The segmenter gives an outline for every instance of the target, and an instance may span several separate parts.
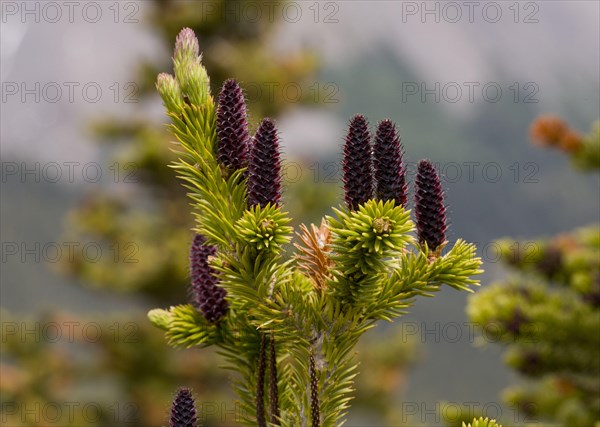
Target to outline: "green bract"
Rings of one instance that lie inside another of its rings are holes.
[[[241,241],[250,244],[257,250],[276,250],[291,240],[292,227],[287,226],[291,220],[276,206],[270,204],[263,208],[257,205],[247,210],[237,222],[235,228]]]
[[[408,233],[413,230],[414,225],[410,218],[410,212],[405,210],[402,206],[395,206],[393,201],[385,202],[370,200],[356,211],[340,210],[333,208],[338,218],[327,217],[332,234],[332,248],[335,253],[334,259],[344,266],[343,273],[348,276],[358,272],[364,274],[375,271],[379,268],[380,260],[399,254],[406,244],[413,240]]]

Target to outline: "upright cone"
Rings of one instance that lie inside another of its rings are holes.
[[[443,191],[439,177],[432,163],[428,160],[421,160],[418,165],[418,169],[415,184],[415,212],[417,223],[417,232],[420,244],[427,243],[429,250],[434,251],[440,247],[445,242],[447,226],[446,219],[446,209],[444,205],[443,195]]]
[[[180,388],[177,392],[172,405],[170,415],[170,427],[197,427],[197,416],[194,399],[190,390],[186,388]]]
[[[372,198],[373,194],[373,182],[372,159],[369,130],[367,121],[363,115],[355,115],[350,123],[344,147],[343,174],[343,178],[345,194],[345,202],[348,208],[355,211],[359,206]]]
[[[379,123],[375,137],[374,146],[374,162],[376,186],[376,195],[379,200],[386,201],[394,200],[397,207],[401,205],[406,207],[407,197],[407,189],[405,171],[403,164],[401,143],[394,124],[391,120],[386,119]]]
[[[224,82],[219,97],[219,101],[217,113],[217,132],[219,140],[218,147],[218,158],[221,163],[228,168],[233,170],[237,170],[247,166],[247,161],[250,137],[248,132],[247,113],[244,97],[242,90],[235,80],[231,79]]]
[[[248,201],[249,207],[253,207],[257,205],[263,207],[270,203],[277,205],[280,203],[281,195],[281,164],[279,148],[279,142],[276,127],[271,119],[266,118],[260,124],[253,139],[248,166]]]

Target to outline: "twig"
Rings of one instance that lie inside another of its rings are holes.
[[[276,356],[275,341],[273,334],[271,335],[270,340],[269,369],[269,380],[270,402],[271,424],[276,425],[281,425],[279,420],[280,414],[279,408],[278,387],[277,362]]]
[[[320,427],[320,408],[318,386],[318,381],[315,366],[315,360],[313,354],[310,354],[309,363],[310,386],[311,392],[311,409],[312,427]]]
[[[266,336],[261,333],[260,338],[260,345],[258,359],[258,367],[257,372],[258,376],[257,380],[256,401],[256,411],[257,425],[260,427],[267,427],[265,412],[264,393],[266,366]]]

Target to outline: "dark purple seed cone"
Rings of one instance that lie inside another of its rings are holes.
[[[226,315],[228,308],[228,303],[225,298],[227,294],[225,290],[218,285],[218,280],[213,269],[209,266],[208,257],[216,255],[216,249],[214,246],[206,245],[206,239],[202,234],[197,234],[192,243],[190,253],[191,277],[191,282],[190,291],[192,303],[197,310],[201,311],[206,319],[210,322],[216,322]]]
[[[407,198],[407,190],[406,179],[402,156],[402,147],[393,122],[386,119],[379,123],[376,133],[374,145],[374,163],[376,186],[376,194],[378,199],[384,201],[394,200],[396,205],[406,206]]]
[[[217,132],[219,140],[218,149],[218,158],[220,162],[228,168],[235,170],[246,167],[248,154],[250,137],[248,132],[247,111],[243,93],[241,88],[235,80],[230,79],[225,81],[219,96],[219,103],[217,111]]]
[[[197,415],[193,397],[191,391],[186,388],[180,388],[177,392],[171,408],[170,419],[170,427],[197,427]]]
[[[349,128],[345,141],[343,165],[343,179],[345,194],[345,202],[349,209],[356,210],[359,206],[372,198],[373,192],[373,183],[372,160],[370,141],[370,136],[366,119],[361,115],[355,115],[350,123]]]
[[[429,249],[434,251],[447,239],[445,234],[447,229],[446,218],[446,210],[443,199],[443,191],[439,177],[432,163],[428,160],[421,160],[418,165],[418,169],[415,181],[415,211],[417,226],[417,235],[421,244],[427,243]]]
[[[264,207],[269,203],[279,205],[281,197],[281,163],[279,149],[279,143],[277,134],[277,130],[272,120],[265,118],[260,124],[253,139],[248,166],[248,203],[250,207],[258,205]]]

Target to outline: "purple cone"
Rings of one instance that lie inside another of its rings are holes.
[[[179,388],[171,408],[170,419],[170,427],[197,427],[197,415],[194,400],[191,391],[186,388]]]
[[[370,141],[370,136],[366,119],[361,115],[356,115],[351,121],[349,127],[344,146],[343,175],[343,180],[345,192],[345,202],[349,209],[356,210],[359,206],[372,198],[373,192],[373,182],[372,161]]]
[[[281,164],[278,139],[277,130],[272,120],[265,118],[260,124],[253,139],[248,166],[248,200],[249,208],[258,205],[264,207],[269,203],[279,205],[281,197]]]
[[[401,205],[406,207],[407,197],[407,190],[406,179],[402,156],[402,147],[393,122],[386,119],[379,123],[375,137],[374,148],[374,163],[376,186],[376,195],[379,200],[386,201],[394,200],[397,207]]]
[[[219,97],[219,103],[217,113],[217,132],[219,140],[218,149],[218,160],[229,169],[237,170],[246,167],[248,154],[250,137],[248,132],[247,113],[244,97],[242,90],[235,80],[230,79],[224,82]]]
[[[432,163],[428,160],[421,160],[418,165],[418,169],[415,181],[415,212],[417,224],[417,235],[421,244],[426,243],[430,250],[435,251],[446,239],[446,232],[447,228],[446,219],[446,209],[444,205],[443,195],[443,191],[439,177]]]
[[[190,253],[191,275],[191,283],[190,292],[193,306],[200,311],[209,322],[216,322],[226,315],[228,308],[228,303],[225,298],[227,294],[225,290],[218,285],[218,280],[213,269],[209,266],[208,257],[216,255],[216,249],[214,246],[206,245],[206,237],[197,233],[192,243]]]

